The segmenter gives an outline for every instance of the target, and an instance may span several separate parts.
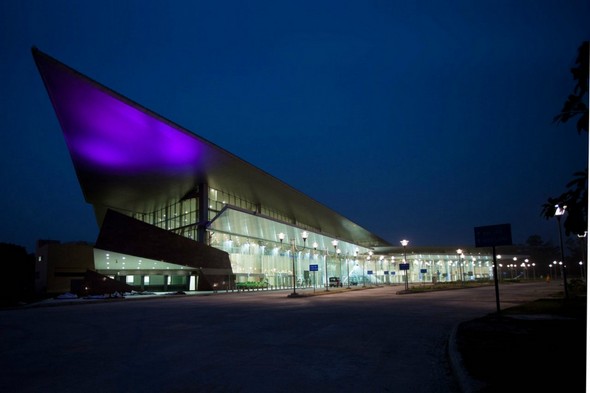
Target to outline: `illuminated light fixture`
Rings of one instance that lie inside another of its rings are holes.
[[[565,262],[564,255],[564,251],[562,233],[561,225],[560,221],[561,217],[565,214],[567,206],[560,204],[556,204],[555,207],[556,208],[555,212],[555,216],[557,220],[559,233],[560,246],[561,258],[560,265]],[[562,266],[563,285],[565,298],[567,299],[569,298],[568,291],[567,274],[566,270],[566,266],[564,263]]]
[[[405,239],[404,239],[400,241],[400,242],[403,247],[404,253],[404,259],[403,263],[406,264],[407,264],[406,250],[406,247],[409,243],[409,241]],[[409,269],[406,269],[405,272],[405,289],[406,291],[409,290],[408,275],[408,273]]]

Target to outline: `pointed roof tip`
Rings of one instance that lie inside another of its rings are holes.
[[[46,54],[47,53],[42,52],[39,48],[34,45],[32,46],[31,47],[31,51],[33,58],[36,61],[34,62],[38,62],[39,59],[45,57],[51,57]]]
[[[41,58],[50,60],[51,61],[62,64],[65,66],[63,63],[47,53],[42,51],[37,47],[33,45],[31,48],[31,52],[33,56],[33,57],[36,61]]]

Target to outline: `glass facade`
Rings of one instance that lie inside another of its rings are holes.
[[[257,220],[266,220],[263,224],[251,221],[243,217],[229,221],[214,230],[208,229],[207,244],[229,253],[235,280],[234,287],[247,284],[257,288],[279,289],[293,287],[293,273],[297,287],[356,286],[398,284],[403,284],[407,273],[409,283],[423,283],[493,279],[492,255],[426,254],[406,254],[409,270],[399,270],[399,263],[403,262],[404,254],[400,252],[373,255],[371,250],[340,239],[337,248],[331,245],[332,238],[322,234],[320,230],[296,221],[285,214],[267,208],[235,195],[208,187],[208,220],[212,221],[219,217],[227,206],[246,215],[256,214]],[[134,218],[192,239],[197,240],[197,226],[199,219],[199,202],[196,197],[175,203],[153,212],[131,214]],[[288,238],[282,243],[277,236],[278,230],[269,230],[268,226],[273,224],[292,229],[293,238],[306,229],[315,234],[319,244],[307,243],[298,238],[294,245]],[[251,227],[266,225],[266,230],[254,231]]]

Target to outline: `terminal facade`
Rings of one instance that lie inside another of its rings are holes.
[[[50,242],[40,243],[37,252],[38,289],[53,293],[69,290],[73,282],[83,280],[86,271],[90,270],[139,290],[217,290],[243,288],[329,287],[333,284],[342,286],[399,284],[407,279],[410,283],[488,278],[492,276],[492,256],[488,253],[472,253],[442,248],[411,248],[392,244],[244,160],[117,93],[33,47],[33,56],[58,119],[86,202],[92,205],[100,231],[95,244],[74,246]],[[404,258],[409,264],[409,270],[400,270]],[[67,249],[74,253],[70,258]]]

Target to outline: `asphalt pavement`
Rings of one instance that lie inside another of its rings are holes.
[[[0,391],[37,392],[216,392],[290,392],[294,391],[327,392],[462,392],[467,388],[461,376],[461,363],[453,358],[452,334],[458,323],[496,311],[495,290],[493,286],[466,289],[399,295],[400,285],[373,288],[297,290],[300,296],[290,297],[291,291],[220,292],[195,295],[169,295],[149,297],[101,300],[54,300],[31,306],[0,311]],[[559,289],[542,283],[529,283],[500,286],[501,309],[550,295]]]

